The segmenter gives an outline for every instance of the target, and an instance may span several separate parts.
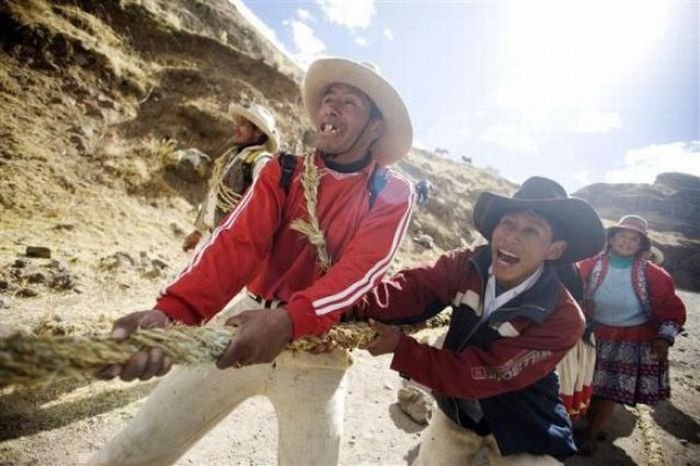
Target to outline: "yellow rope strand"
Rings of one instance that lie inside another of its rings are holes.
[[[18,334],[0,340],[0,387],[11,386],[29,386],[50,383],[59,379],[81,379],[92,376],[100,369],[109,364],[121,364],[126,362],[133,353],[145,347],[160,348],[177,364],[193,365],[213,362],[222,355],[235,332],[235,328],[221,327],[192,327],[177,325],[166,329],[138,330],[123,342],[116,342],[104,334],[87,336],[59,335],[48,333],[33,335]],[[373,330],[365,322],[338,324],[322,337],[305,337],[291,343],[286,349],[296,351],[308,351],[321,344],[348,350],[365,346],[371,342],[375,335]],[[401,327],[404,332],[411,333],[425,328],[446,326],[450,320],[448,314],[441,314],[421,324]]]
[[[314,153],[307,153],[304,157],[304,167],[301,180],[304,192],[306,203],[306,209],[309,217],[308,221],[299,218],[292,221],[290,228],[306,236],[311,244],[317,249],[317,260],[322,273],[326,273],[329,269],[331,264],[331,260],[328,253],[324,235],[319,223],[317,215],[318,193],[318,189],[320,178],[317,168],[314,162]]]
[[[239,203],[242,198],[242,195],[236,192],[227,185],[224,181],[224,170],[229,160],[228,154],[225,154],[218,158],[214,164],[211,178],[209,181],[209,190],[216,192],[216,196],[217,208],[223,212],[230,212]]]

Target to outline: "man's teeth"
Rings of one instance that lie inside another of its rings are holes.
[[[325,133],[329,132],[334,133],[338,131],[338,130],[336,127],[329,123],[324,123],[321,128],[321,132]]]
[[[514,264],[518,262],[520,260],[518,256],[507,251],[500,249],[498,251],[498,257],[500,261],[510,264]]]
[[[499,253],[504,256],[514,259],[518,259],[520,258],[516,255],[502,249],[499,249]]]

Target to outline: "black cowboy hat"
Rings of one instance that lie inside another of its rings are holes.
[[[604,247],[606,236],[601,220],[593,208],[584,200],[567,196],[566,191],[557,183],[545,177],[531,177],[525,181],[512,198],[488,192],[482,193],[477,200],[473,213],[473,221],[478,231],[490,241],[495,228],[504,214],[516,210],[530,210],[561,227],[561,239],[567,241],[567,247],[561,258],[556,262],[574,262],[598,253]]]

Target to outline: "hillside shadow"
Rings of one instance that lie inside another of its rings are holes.
[[[596,452],[589,457],[575,456],[570,458],[565,461],[565,465],[570,466],[588,466],[592,465],[601,466],[633,466],[637,464],[633,458],[622,448],[614,443],[615,439],[624,438],[631,436],[635,428],[637,420],[636,416],[630,411],[618,405],[615,412],[607,432],[607,440],[596,442]]]
[[[105,390],[96,394],[47,407],[41,407],[46,403],[57,398],[62,394],[72,391],[69,384],[57,391],[45,392],[39,392],[34,396],[27,392],[13,393],[0,398],[0,442],[62,427],[77,421],[114,410],[146,396],[154,387],[158,381],[148,382],[122,389]]]
[[[693,418],[676,407],[672,402],[665,401],[658,404],[653,410],[652,417],[659,426],[675,438],[682,439],[694,444],[700,444],[700,426]]]

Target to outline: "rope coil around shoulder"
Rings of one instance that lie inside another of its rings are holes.
[[[225,183],[224,179],[226,166],[230,160],[230,151],[218,158],[214,163],[211,177],[209,181],[209,190],[216,192],[216,202],[219,209],[224,212],[230,212],[240,202],[242,195],[238,193]]]
[[[331,263],[323,231],[321,230],[317,215],[318,195],[318,189],[320,178],[317,168],[314,162],[314,153],[308,153],[304,155],[304,165],[301,180],[302,185],[306,202],[306,208],[308,216],[308,221],[300,218],[294,219],[290,225],[291,229],[304,235],[317,250],[317,260],[322,273],[326,273],[330,269]]]
[[[316,214],[318,199],[318,188],[320,177],[315,163],[313,153],[306,153],[304,157],[304,167],[301,181],[303,188],[309,220],[296,219],[291,223],[290,228],[306,236],[311,244],[317,249],[318,263],[322,272],[326,273],[330,267],[331,261],[327,248],[324,235],[322,231]],[[369,181],[369,209],[372,209],[379,194],[387,183],[387,168],[375,166]],[[288,196],[298,157],[293,155],[282,153],[279,159],[282,170],[280,185]]]

